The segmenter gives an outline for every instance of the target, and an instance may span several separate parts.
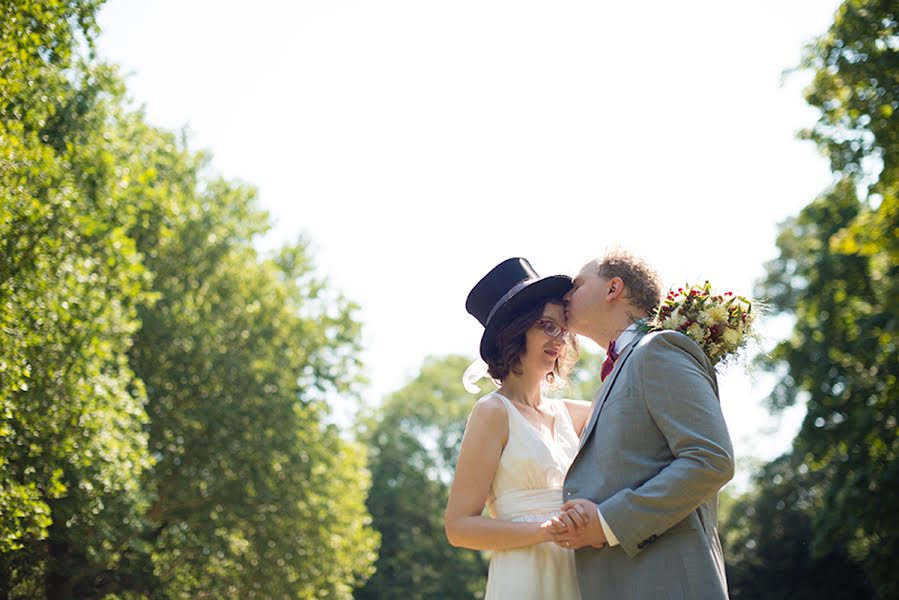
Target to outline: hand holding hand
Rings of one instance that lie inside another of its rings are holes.
[[[546,522],[546,529],[555,543],[564,548],[576,549],[587,546],[602,547],[607,541],[599,519],[596,504],[586,499],[576,499],[566,502],[562,507],[562,513]]]

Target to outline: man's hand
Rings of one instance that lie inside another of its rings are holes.
[[[587,546],[601,547],[606,544],[606,537],[601,525],[598,514],[596,504],[586,499],[576,499],[567,502],[563,505],[561,514],[547,522],[546,528],[550,535],[553,542],[564,548],[575,549]]]

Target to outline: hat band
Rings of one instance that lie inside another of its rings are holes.
[[[499,309],[504,305],[516,294],[529,284],[533,279],[525,279],[516,284],[499,299],[489,313],[485,322],[485,328],[489,323]]]

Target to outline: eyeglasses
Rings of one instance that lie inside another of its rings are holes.
[[[546,319],[539,319],[535,324],[535,326],[539,327],[544,333],[550,337],[556,338],[566,342],[571,342],[574,338],[574,334],[554,321]]]

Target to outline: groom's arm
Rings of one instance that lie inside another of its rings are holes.
[[[666,440],[674,459],[657,474],[635,489],[622,490],[599,505],[599,512],[626,552],[632,556],[657,537],[685,518],[716,493],[733,476],[734,464],[732,445],[715,391],[716,385],[710,363],[700,349],[688,337],[672,332],[662,332],[653,336],[643,348],[636,365],[643,389],[642,394],[650,415]]]

